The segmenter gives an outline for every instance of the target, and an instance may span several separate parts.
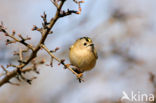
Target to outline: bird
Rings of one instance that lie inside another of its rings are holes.
[[[96,62],[98,58],[97,52],[93,43],[91,39],[92,38],[86,37],[82,37],[78,39],[77,39],[74,44],[70,46],[69,51],[69,57],[71,65],[72,65],[77,68],[73,68],[74,71],[79,74],[84,72],[87,71],[92,70],[96,64]]]

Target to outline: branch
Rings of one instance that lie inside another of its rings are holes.
[[[12,41],[8,39],[7,40],[7,44],[6,42],[7,46],[9,44],[18,42],[24,45],[33,51],[35,49],[32,47],[33,46],[25,42],[26,40],[30,40],[32,38],[27,37],[29,38],[25,38],[21,36],[23,35],[19,34],[18,35],[21,39],[21,40],[15,37],[15,32],[13,29],[12,34],[9,34],[6,30],[6,29],[1,21],[0,28],[0,32],[2,32],[6,35],[4,36],[7,36],[13,39],[15,41]]]
[[[46,17],[48,16],[44,13],[42,17],[43,21],[41,29],[34,25],[33,30],[32,28],[33,32],[35,30],[40,32],[42,36],[39,42],[36,47],[34,47],[30,44],[25,41],[32,39],[28,37],[24,38],[21,34],[18,34],[19,39],[16,37],[15,36],[16,33],[13,29],[12,34],[9,34],[6,30],[2,22],[0,25],[0,32],[2,32],[7,36],[14,40],[11,40],[7,39],[7,44],[15,43],[17,42],[24,45],[24,46],[28,48],[25,50],[19,49],[19,53],[15,52],[16,55],[19,56],[19,61],[18,59],[19,65],[15,65],[11,64],[7,67],[12,67],[15,69],[12,71],[7,71],[7,69],[2,66],[2,68],[5,72],[5,75],[2,75],[2,79],[0,79],[0,86],[4,85],[5,83],[16,84],[9,81],[16,76],[18,80],[20,80],[19,78],[23,79],[24,80],[30,84],[31,84],[31,81],[37,77],[34,77],[30,79],[26,79],[23,75],[25,73],[30,71],[34,71],[37,73],[39,73],[36,66],[39,64],[44,64],[44,61],[41,60],[40,62],[36,63],[33,61],[37,56],[38,51],[42,48],[41,47],[49,52],[49,51],[44,45],[44,43],[48,35],[49,34],[54,33],[51,31],[54,25],[59,18],[70,15],[73,13],[80,14],[81,9],[80,8],[80,3],[82,3],[81,1],[79,2],[75,2],[77,0],[73,0],[73,1],[79,5],[79,10],[78,12],[73,10],[69,10],[69,8],[67,12],[66,12],[62,10],[62,8],[66,0],[51,0],[54,5],[56,6],[57,10],[54,17],[48,22]],[[60,60],[57,58],[50,52],[50,56],[56,60],[63,65],[64,65],[65,68],[67,68],[75,74],[79,79],[79,81],[81,76],[82,78],[82,74],[78,74],[74,71],[67,65],[61,60]],[[28,58],[24,58],[23,55],[23,53],[28,52],[30,48],[31,52],[32,51],[29,57]],[[31,66],[29,66],[27,65],[31,63]]]
[[[74,71],[68,64],[65,64],[63,58],[62,60],[58,58],[54,55],[53,54],[49,49],[48,51],[48,49],[45,45],[41,45],[42,48],[53,58],[57,61],[65,67],[63,68],[68,68],[71,72],[75,74],[80,81],[83,80],[80,78],[84,75],[83,74],[79,74]]]

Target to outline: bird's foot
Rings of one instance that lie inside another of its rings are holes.
[[[84,82],[83,78],[82,80],[83,74],[84,73],[79,73],[78,75],[77,73],[77,78],[79,81],[79,83]]]
[[[67,68],[70,67],[71,64],[65,64],[64,70],[65,69]]]

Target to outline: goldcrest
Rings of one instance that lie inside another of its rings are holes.
[[[70,48],[69,51],[69,57],[71,65],[75,66],[76,67],[78,68],[74,69],[77,73],[83,73],[85,71],[91,70],[95,65],[96,64],[96,60],[98,59],[97,53],[95,49],[94,45],[92,41],[89,37],[84,37],[80,38],[77,40],[76,41]]]

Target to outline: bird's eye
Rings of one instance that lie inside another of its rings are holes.
[[[88,45],[86,44],[88,43],[84,43],[84,46]]]

